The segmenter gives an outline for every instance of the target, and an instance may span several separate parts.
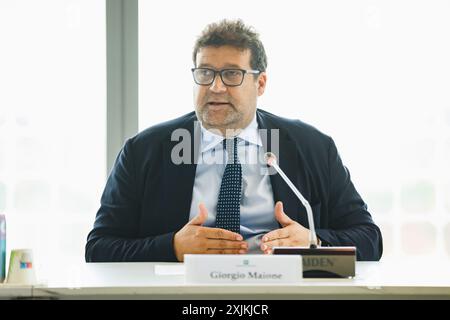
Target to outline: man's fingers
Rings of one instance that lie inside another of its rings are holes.
[[[262,237],[262,242],[266,242],[275,240],[276,239],[281,239],[288,238],[289,236],[289,231],[285,228],[280,228],[282,229],[277,229],[272,231],[268,233]]]
[[[243,249],[209,249],[205,252],[208,254],[243,254],[247,253],[247,250]]]
[[[274,214],[276,219],[283,227],[288,225],[292,223],[294,221],[288,217],[284,212],[283,209],[283,205],[281,201],[278,201],[275,206]]]
[[[277,239],[267,242],[263,242],[260,247],[261,250],[265,252],[263,253],[269,253],[272,249],[274,247],[280,247],[289,246],[289,241],[286,239]]]
[[[199,207],[199,212],[192,220],[187,223],[190,225],[202,225],[206,221],[208,213],[206,208],[204,204],[200,202]]]
[[[261,243],[260,248],[264,253],[270,253],[272,247],[279,246],[289,246],[289,242],[288,240],[290,235],[289,234],[288,228],[281,228],[283,229],[278,229],[270,232],[263,236]]]
[[[246,250],[248,249],[248,245],[246,242],[242,241],[233,241],[220,239],[208,239],[206,243],[207,248],[210,249],[229,249]]]
[[[275,239],[277,240],[268,241],[270,242],[265,242],[261,244],[261,249],[264,250],[268,248],[279,247],[285,246],[289,246],[289,241],[286,239]]]
[[[205,215],[203,216],[207,216],[208,214],[206,206],[205,207],[204,203],[199,203],[199,211],[202,216]]]
[[[197,231],[199,235],[209,239],[221,239],[239,241],[243,240],[243,238],[241,235],[225,229],[217,228],[203,227]]]

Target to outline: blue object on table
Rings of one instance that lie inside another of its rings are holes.
[[[5,215],[0,215],[0,283],[3,282],[6,276],[6,220]]]

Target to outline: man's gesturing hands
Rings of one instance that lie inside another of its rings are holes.
[[[206,208],[202,202],[199,206],[199,214],[190,221],[179,231],[174,235],[174,249],[176,257],[180,262],[184,260],[184,254],[200,254],[204,253],[211,254],[243,254],[247,252],[248,246],[240,234],[235,233],[228,230],[217,228],[203,227],[202,224],[206,221],[208,213]]]
[[[302,226],[302,225],[288,217],[283,210],[283,206],[282,202],[278,201],[275,206],[274,213],[276,220],[281,224],[282,228],[274,230],[268,233],[262,237],[261,250],[265,253],[271,253],[272,247],[279,246],[309,246],[309,236],[310,230]]]

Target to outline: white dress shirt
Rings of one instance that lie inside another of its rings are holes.
[[[238,136],[238,152],[239,160],[242,166],[242,195],[240,209],[240,233],[249,246],[248,253],[262,253],[260,246],[261,239],[264,234],[280,227],[274,216],[274,201],[270,177],[264,173],[268,171],[266,165],[258,159],[263,159],[264,151],[255,115],[252,121]],[[227,160],[227,155],[222,143],[224,137],[213,133],[201,126],[201,144],[193,189],[193,193],[190,212],[190,219],[194,218],[199,212],[198,206],[202,201],[207,208],[208,214],[207,222],[202,225],[209,227],[215,226],[217,204],[221,183]]]

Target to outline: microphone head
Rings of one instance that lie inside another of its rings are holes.
[[[272,165],[277,164],[277,159],[275,154],[271,152],[266,152],[264,155],[264,159],[269,166],[274,166]]]

